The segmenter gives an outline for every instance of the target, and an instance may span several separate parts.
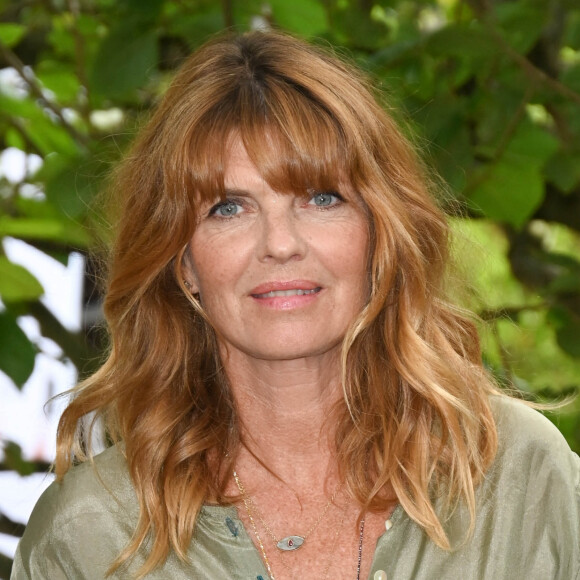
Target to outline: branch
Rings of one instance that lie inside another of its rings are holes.
[[[232,0],[223,0],[222,2],[223,8],[224,20],[226,28],[230,28],[234,26],[233,9]]]
[[[487,322],[492,322],[503,319],[512,319],[521,313],[531,311],[543,310],[550,307],[550,303],[545,302],[535,304],[533,305],[525,305],[513,307],[502,307],[495,309],[487,309],[480,312],[478,317]]]
[[[25,526],[23,523],[15,522],[3,514],[0,514],[0,533],[9,535],[14,536],[21,537],[24,532]]]
[[[31,94],[42,101],[46,107],[58,118],[60,122],[73,138],[76,141],[82,146],[87,147],[89,143],[88,138],[77,130],[70,122],[66,120],[63,110],[59,105],[47,98],[39,84],[34,77],[26,71],[26,67],[14,52],[0,42],[0,56],[12,67],[16,70],[28,87]]]
[[[516,131],[520,122],[526,114],[526,106],[531,99],[535,91],[535,83],[531,83],[527,87],[524,95],[515,113],[511,118],[503,134],[501,135],[500,140],[494,155],[494,160],[498,161],[502,156],[510,142]]]
[[[580,104],[580,94],[571,89],[556,79],[550,76],[542,70],[537,67],[528,59],[513,49],[497,31],[494,27],[486,23],[490,31],[506,55],[519,65],[526,75],[532,79],[548,86],[555,92],[579,104]]]
[[[100,365],[100,360],[97,355],[87,344],[82,334],[74,334],[68,331],[44,305],[40,302],[31,302],[28,307],[30,314],[36,318],[40,325],[42,335],[55,341],[63,350],[65,354],[73,363],[78,369],[80,374],[90,373],[95,370]]]
[[[79,0],[68,0],[67,4],[70,12],[73,17],[72,33],[75,44],[75,49],[77,76],[81,84],[85,89],[86,95],[81,102],[80,111],[88,126],[91,127],[88,104],[89,102],[89,86],[86,71],[86,61],[85,40],[78,27],[78,21],[81,13],[81,9]]]
[[[7,579],[11,577],[12,565],[13,564],[12,560],[3,554],[0,553],[0,578]]]

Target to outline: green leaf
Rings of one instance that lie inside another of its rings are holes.
[[[544,183],[538,168],[518,158],[510,159],[504,159],[484,169],[480,175],[481,182],[469,195],[469,203],[473,208],[481,210],[487,217],[511,224],[519,230],[533,214],[542,202],[544,195]]]
[[[28,272],[25,268],[9,261],[6,257],[0,256],[0,296],[4,302],[14,302],[38,299],[44,292],[43,288],[33,275]]]
[[[13,23],[0,23],[0,42],[6,46],[10,48],[15,46],[19,43],[23,36],[26,31],[26,27],[24,25]]]
[[[40,108],[38,104],[30,99],[14,99],[0,93],[0,111],[4,112],[9,118],[17,118],[29,138],[41,153],[48,154],[54,152],[73,154],[77,152],[78,146],[65,127],[50,119],[46,112]]]
[[[40,112],[35,102],[30,99],[22,99],[10,97],[0,92],[0,110],[10,116],[18,117],[31,118],[38,117]]]
[[[570,193],[580,182],[580,155],[569,152],[560,152],[552,156],[544,168],[544,173],[547,179],[558,187],[564,193]]]
[[[322,33],[327,29],[328,25],[326,14],[322,3],[316,0],[293,0],[290,2],[287,0],[270,0],[269,4],[272,9],[274,20],[278,25],[287,30],[295,32],[305,36],[311,36]]]
[[[35,119],[25,125],[29,138],[36,146],[42,152],[47,155],[55,152],[72,155],[78,151],[78,146],[73,138],[62,125],[57,125],[45,116]]]
[[[0,369],[20,388],[27,381],[34,369],[35,357],[35,349],[17,323],[16,318],[6,311],[0,312]]]
[[[567,354],[575,358],[580,358],[580,320],[576,317],[570,316],[560,327],[556,329],[556,336],[558,344]]]
[[[170,21],[168,26],[170,34],[183,38],[187,42],[187,46],[192,50],[199,46],[212,35],[224,28],[225,24],[222,11],[213,6],[211,12],[203,13],[196,12],[189,14],[184,14],[178,13]]]
[[[535,163],[539,166],[544,164],[559,148],[559,141],[550,133],[542,127],[535,125],[530,122],[522,122],[519,126],[514,136],[511,140],[506,150],[506,155],[517,156],[530,163]]]
[[[161,12],[165,0],[123,0],[119,3],[123,16],[134,18],[137,22],[151,24],[155,22]]]
[[[143,30],[141,26],[133,21],[128,20],[122,22],[112,29],[109,34],[103,41],[96,56],[89,80],[92,91],[103,96],[120,98],[127,97],[133,91],[142,86],[156,69],[158,60],[157,37],[153,30]]]
[[[495,5],[497,18],[502,27],[505,38],[515,50],[524,54],[529,51],[540,36],[544,27],[550,18],[549,10],[550,6],[550,2],[538,1],[525,1],[521,0],[518,2],[508,2]]]
[[[432,34],[428,39],[426,47],[429,52],[435,56],[444,56],[478,58],[490,58],[499,51],[497,45],[493,40],[489,32],[476,24],[466,25],[462,23],[456,25],[451,24]]]
[[[386,27],[383,22],[379,22],[370,18],[370,13],[357,7],[352,3],[347,4],[345,3],[331,13],[332,23],[331,33],[339,40],[339,44],[347,44],[351,43],[359,49],[371,50],[375,51],[384,46],[388,37],[392,37],[392,31]]]
[[[580,9],[575,11],[570,11],[566,20],[565,27],[565,31],[563,37],[563,44],[573,49],[580,50]]]
[[[4,461],[7,467],[23,476],[31,475],[35,471],[34,464],[23,459],[21,447],[16,443],[9,441],[4,444],[3,450],[5,459]]]
[[[46,196],[50,203],[70,219],[80,218],[88,212],[93,198],[96,193],[105,174],[108,169],[101,160],[96,157],[70,157],[54,155],[46,159],[44,167],[37,173],[37,178],[44,181]]]
[[[576,92],[580,92],[580,64],[566,68],[561,77],[561,82]]]

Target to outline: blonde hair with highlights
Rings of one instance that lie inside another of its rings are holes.
[[[132,540],[111,568],[116,569],[149,540],[150,551],[139,574],[146,574],[164,561],[171,549],[185,559],[200,508],[207,501],[227,502],[224,491],[240,439],[237,411],[219,360],[215,333],[183,285],[183,259],[196,225],[200,206],[224,195],[224,170],[232,135],[238,135],[262,177],[278,192],[339,190],[346,180],[358,194],[368,213],[371,239],[369,262],[370,297],[344,339],[342,358],[344,405],[336,424],[336,454],[348,489],[364,511],[385,509],[394,494],[404,509],[442,549],[450,546],[433,504],[433,490],[444,494],[451,509],[460,500],[468,506],[473,527],[475,512],[474,490],[495,455],[498,440],[488,398],[496,389],[483,370],[477,333],[471,321],[445,299],[444,282],[449,242],[446,221],[433,200],[431,184],[414,151],[389,114],[378,103],[367,80],[355,68],[326,51],[280,33],[254,32],[239,36],[225,35],[200,48],[182,67],[157,110],[118,171],[113,188],[119,199],[118,227],[110,258],[105,313],[111,339],[110,353],[102,368],[77,388],[59,426],[56,472],[60,480],[74,461],[85,461],[88,454],[77,425],[88,414],[103,421],[110,441],[122,442],[140,506],[140,518]]]

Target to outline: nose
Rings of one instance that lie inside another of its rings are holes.
[[[288,200],[282,199],[277,204],[262,213],[260,222],[261,232],[260,259],[264,261],[272,261],[283,263],[293,260],[299,260],[304,257],[307,246],[299,219]]]

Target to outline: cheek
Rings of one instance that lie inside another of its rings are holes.
[[[362,301],[366,300],[369,282],[368,269],[369,237],[365,223],[359,226],[352,225],[344,228],[323,240],[319,240],[325,249],[323,253],[327,266],[334,274],[336,278],[344,283],[345,289],[354,294],[360,294]]]
[[[337,262],[342,262],[345,268],[355,274],[363,272],[367,269],[369,247],[369,238],[366,226],[360,226],[358,227],[351,227],[340,233],[336,238],[334,253],[337,258]]]
[[[236,245],[220,237],[214,239],[194,240],[191,247],[191,272],[199,293],[205,298],[220,299],[221,295],[220,290],[234,286],[245,268],[244,263],[243,253]]]

